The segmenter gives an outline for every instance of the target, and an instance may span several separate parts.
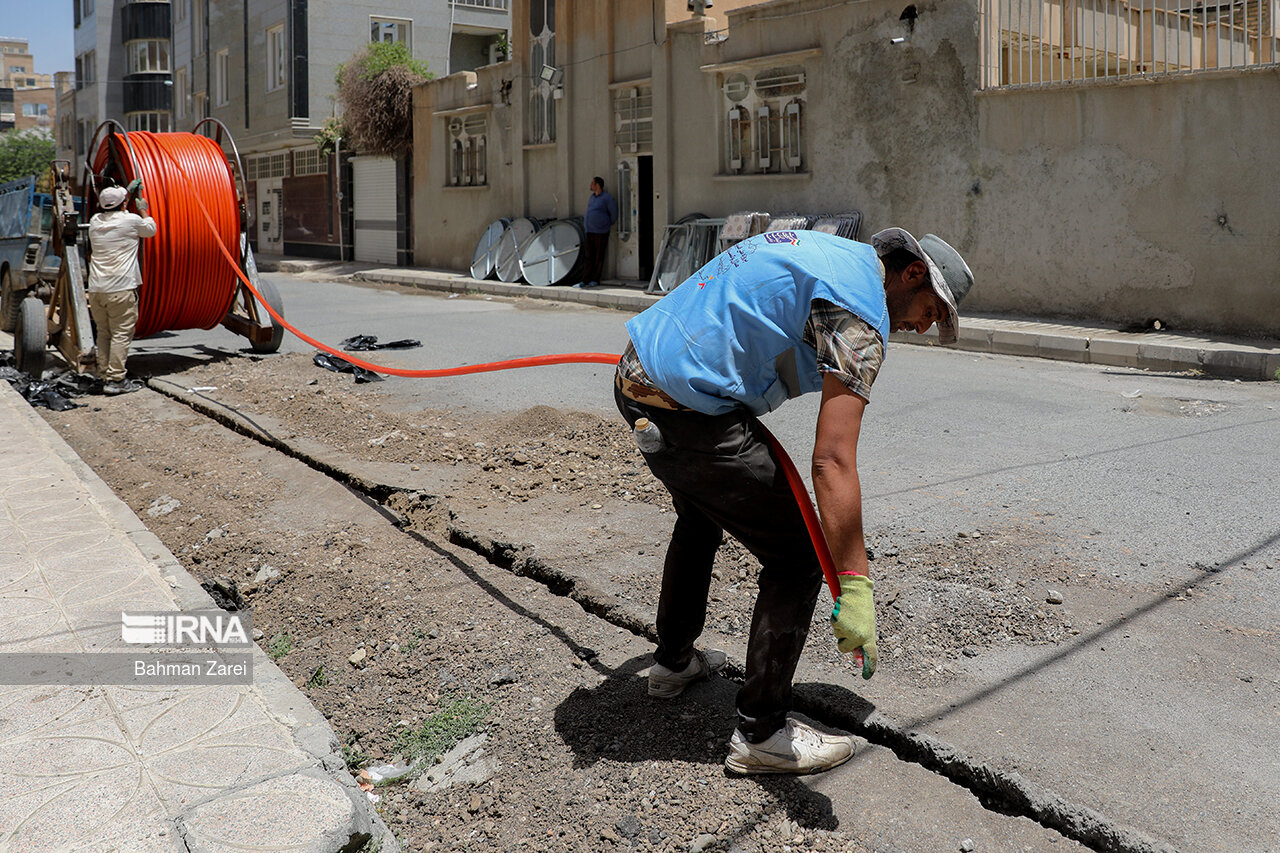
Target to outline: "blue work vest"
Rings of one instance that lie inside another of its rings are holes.
[[[773,410],[790,398],[822,388],[815,350],[802,341],[813,299],[825,299],[863,319],[887,341],[890,330],[882,267],[872,246],[819,232],[781,231],[758,235],[732,246],[626,325],[640,361],[653,383],[681,404],[711,416],[742,407],[757,415]]]

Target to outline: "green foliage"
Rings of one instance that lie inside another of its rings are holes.
[[[436,712],[426,719],[422,725],[415,729],[403,729],[397,733],[394,751],[403,755],[412,763],[425,761],[445,752],[475,732],[490,710],[489,706],[469,695],[451,698]]]
[[[312,689],[326,686],[329,682],[324,670],[323,666],[318,666],[312,673],[306,683],[307,688]]]
[[[272,637],[268,647],[268,653],[273,660],[278,660],[290,653],[293,649],[293,645],[290,637],[286,634],[281,633]]]
[[[497,45],[500,56],[499,61],[504,61],[510,58],[510,44],[507,36],[505,33],[498,36],[494,43]]]
[[[50,162],[56,157],[56,145],[53,137],[46,129],[34,129],[23,131],[14,130],[0,134],[0,184],[33,175],[44,177],[50,168]]]
[[[340,118],[334,117],[326,119],[320,132],[314,138],[320,153],[323,158],[335,153],[338,140],[347,138],[347,131]]]
[[[359,745],[359,734],[351,733],[341,747],[343,758],[349,771],[356,772],[372,760],[372,755]]]
[[[1279,368],[1275,371],[1274,378],[1276,381],[1280,381],[1280,368]]]

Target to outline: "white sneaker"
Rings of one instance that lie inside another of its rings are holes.
[[[841,765],[854,755],[856,739],[853,735],[831,735],[820,732],[800,721],[788,717],[784,726],[768,739],[758,744],[749,743],[737,729],[733,732],[728,756],[725,761],[726,772],[735,775],[770,774],[809,774],[822,772]]]
[[[722,669],[727,664],[727,656],[723,651],[712,649],[703,652],[695,649],[689,664],[682,670],[677,672],[657,663],[650,668],[648,678],[648,694],[660,698],[673,698],[681,694],[689,684],[706,678]]]

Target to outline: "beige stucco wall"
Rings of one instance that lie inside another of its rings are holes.
[[[977,205],[981,226],[970,260],[986,281],[973,291],[973,308],[1103,318],[1127,324],[1159,318],[1175,327],[1280,337],[1280,207],[1277,203],[1275,169],[1280,160],[1280,69],[1270,69],[1033,91],[992,92],[978,96],[982,182]]]

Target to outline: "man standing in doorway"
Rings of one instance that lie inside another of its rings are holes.
[[[610,231],[618,216],[617,206],[613,198],[604,188],[603,178],[598,176],[593,178],[589,188],[591,193],[584,219],[585,242],[584,247],[584,269],[582,281],[575,287],[590,288],[599,286],[600,280],[603,276],[603,269]]]
[[[104,382],[103,394],[116,395],[138,390],[142,385],[127,378],[126,361],[138,318],[138,292],[142,282],[138,254],[141,238],[155,236],[157,229],[155,221],[148,214],[148,204],[144,199],[138,198],[137,205],[143,216],[122,209],[130,193],[124,187],[110,186],[99,192],[100,212],[92,217],[88,228],[91,253],[89,267],[88,303],[92,318],[97,328],[96,345],[98,372]]]
[[[957,340],[958,304],[974,283],[969,267],[953,248],[931,233],[919,241],[903,229],[893,228],[874,234],[869,245],[814,231],[768,232],[732,246],[627,325],[631,341],[617,368],[615,399],[623,416],[637,431],[647,465],[670,492],[677,517],[666,555],[656,621],[658,645],[648,679],[649,695],[670,699],[725,665],[725,653],[693,647],[704,627],[713,560],[726,531],[758,557],[761,567],[746,656],[745,681],[737,697],[738,722],[724,766],[731,774],[816,773],[838,766],[853,755],[853,737],[825,734],[789,716],[794,675],[822,584],[822,571],[798,505],[757,417],[806,392],[821,392],[811,476],[825,536],[832,552],[841,592],[830,620],[841,652],[863,652],[863,677],[870,678],[878,661],[875,616],[865,545],[856,454],[862,418],[892,330],[925,333],[936,321],[943,345]],[[939,449],[921,447],[922,459]]]

